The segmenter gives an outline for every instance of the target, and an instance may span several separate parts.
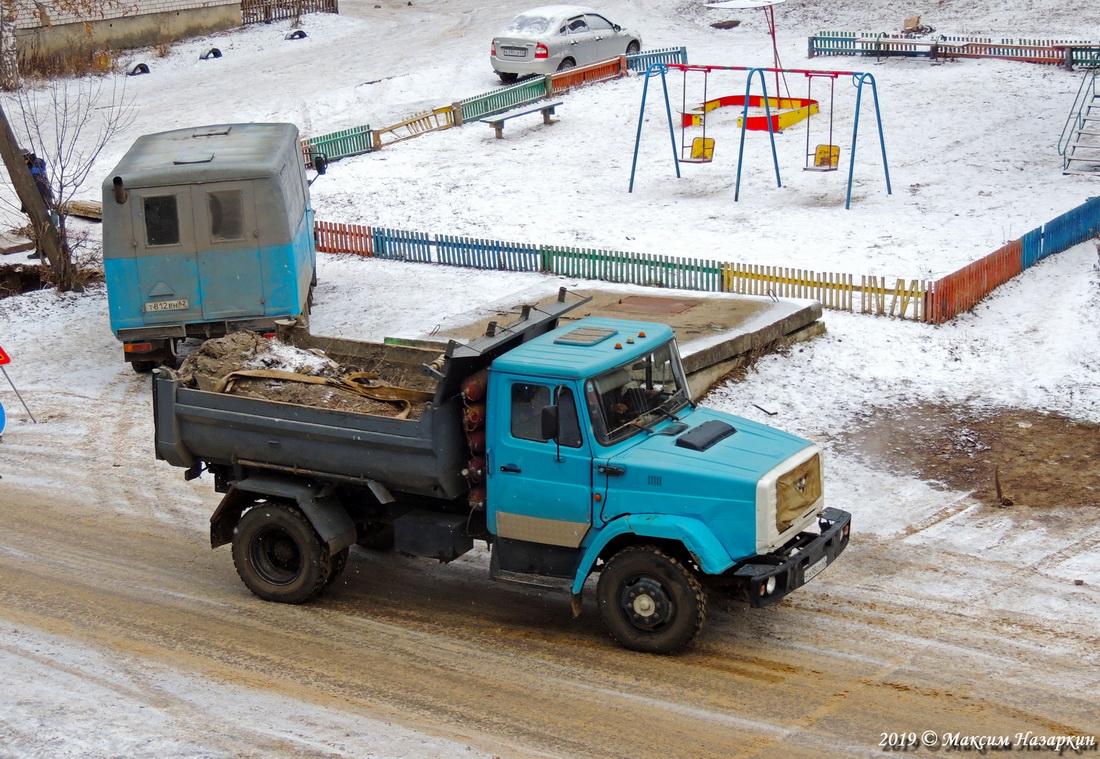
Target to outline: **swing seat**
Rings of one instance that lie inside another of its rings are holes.
[[[812,166],[804,167],[808,171],[836,171],[838,166],[840,153],[840,146],[832,145],[817,145],[814,155],[814,162]]]
[[[714,149],[714,138],[707,138],[698,137],[693,139],[689,156],[681,159],[681,162],[690,163],[708,163],[712,161]]]

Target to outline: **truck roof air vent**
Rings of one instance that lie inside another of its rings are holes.
[[[579,327],[553,340],[555,344],[585,346],[595,345],[612,336],[617,334],[617,330],[610,328],[588,327]]]

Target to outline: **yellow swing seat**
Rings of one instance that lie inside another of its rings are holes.
[[[707,163],[712,161],[715,141],[711,138],[697,137],[693,139],[689,157],[682,158],[680,162],[693,163]]]
[[[808,171],[835,171],[838,167],[840,152],[839,146],[833,145],[818,145],[815,150],[813,165],[804,168]]]

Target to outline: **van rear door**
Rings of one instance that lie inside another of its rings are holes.
[[[194,211],[194,228],[200,286],[203,296],[203,317],[208,320],[263,316],[266,308],[265,283],[262,270],[253,183],[249,180],[193,185],[191,198]]]
[[[132,190],[129,204],[133,217],[133,238],[138,279],[137,305],[145,325],[154,325],[194,321],[201,318],[202,308],[192,227],[191,193],[188,187],[163,187]]]

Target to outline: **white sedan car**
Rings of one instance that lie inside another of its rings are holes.
[[[491,65],[503,83],[511,83],[521,76],[551,73],[626,54],[631,55],[640,51],[641,41],[639,34],[613,23],[604,16],[589,8],[569,5],[555,5],[536,8],[516,16],[507,29],[492,40]]]

